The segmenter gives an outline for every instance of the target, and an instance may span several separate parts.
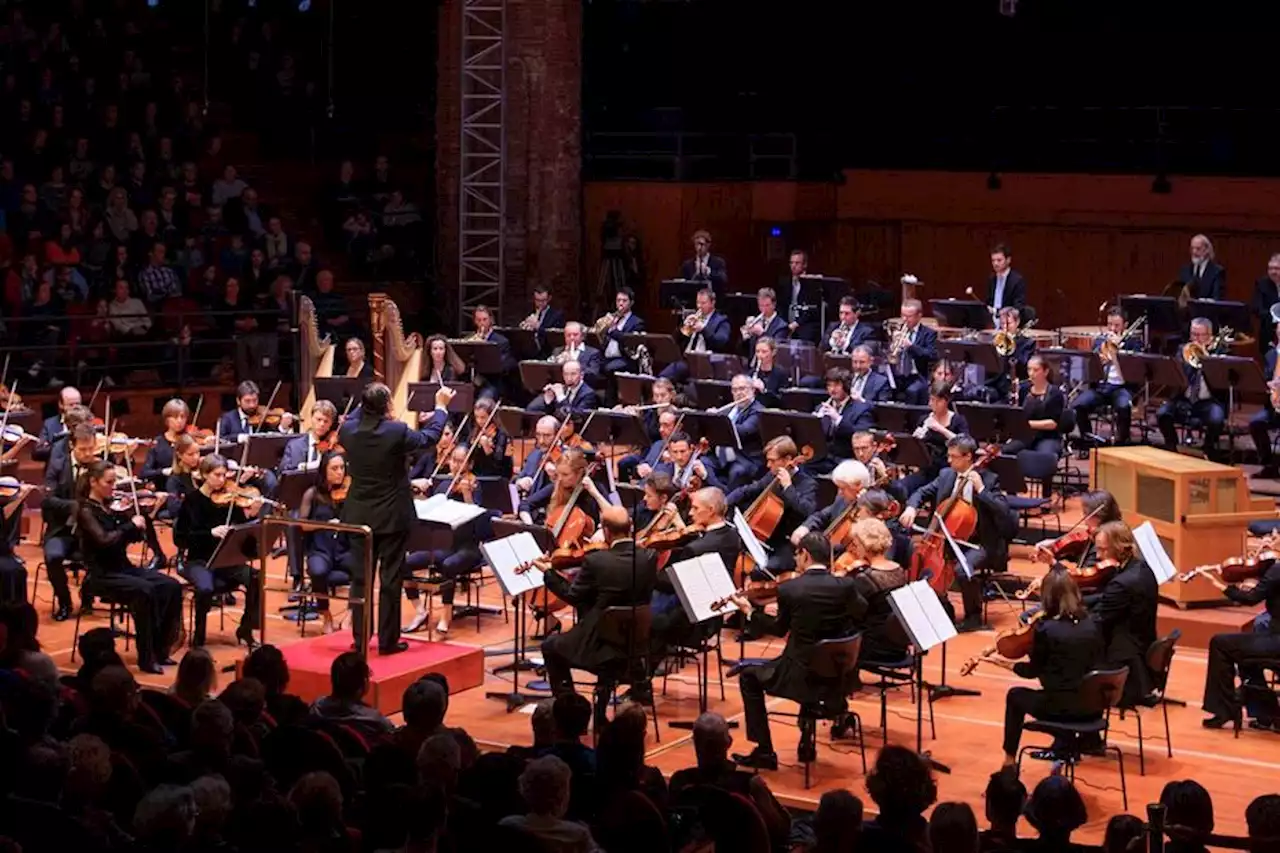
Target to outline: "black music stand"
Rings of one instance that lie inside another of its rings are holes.
[[[1052,379],[1056,380],[1056,384],[1061,384],[1064,374],[1072,380],[1084,384],[1089,384],[1102,381],[1106,376],[1097,351],[1055,347],[1038,350],[1036,354],[1043,358],[1050,367]],[[1068,363],[1066,371],[1062,369],[1063,363]],[[1055,377],[1055,365],[1057,365]]]
[[[1142,315],[1147,316],[1145,327],[1148,332],[1166,335],[1180,335],[1183,325],[1176,298],[1163,296],[1149,296],[1144,294],[1120,295],[1119,304],[1126,317],[1131,321]]]
[[[831,352],[822,352],[822,362],[823,374],[832,369],[840,369],[851,370],[851,353],[838,354]]]
[[[696,405],[708,408],[719,408],[725,406],[733,400],[731,382],[726,380],[710,379],[698,379],[693,381],[693,401]]]
[[[303,493],[311,486],[316,484],[318,475],[318,463],[315,470],[297,470],[283,473],[279,476],[275,499],[286,507],[295,510],[300,504]]]
[[[626,445],[637,448],[647,446],[648,439],[642,419],[638,415],[618,410],[598,409],[583,430],[583,437],[597,447],[607,444],[616,445]]]
[[[503,406],[497,409],[498,423],[507,434],[513,438],[528,438],[534,435],[537,422],[547,414],[539,412],[529,412],[515,407]]]
[[[433,411],[435,407],[435,394],[440,387],[440,383],[412,382],[408,385],[407,408],[412,412]],[[470,414],[473,410],[476,390],[474,384],[469,382],[448,382],[444,384],[455,392],[448,404],[448,412],[455,413]]]
[[[925,441],[917,438],[912,433],[894,433],[895,447],[891,455],[891,460],[894,464],[924,470],[934,463],[934,457]]]
[[[613,373],[617,381],[619,403],[626,405],[645,405],[652,399],[651,389],[656,377],[626,372]]]
[[[826,390],[796,387],[781,389],[781,400],[782,408],[802,412],[812,412],[823,402],[829,398]]]
[[[407,552],[435,550],[450,552],[457,550],[456,544],[459,540],[478,541],[479,537],[475,527],[483,516],[478,517],[455,528],[442,523],[415,518],[410,530],[406,545]],[[478,603],[454,607],[454,618],[461,619],[485,614],[494,615],[503,612],[500,607],[489,605],[482,605]],[[413,577],[416,583],[430,587],[429,578]],[[481,493],[483,500],[484,488],[482,484]],[[482,478],[476,478],[479,483]],[[495,478],[483,478],[491,480]]]
[[[642,345],[646,347],[655,365],[665,365],[675,363],[682,360],[681,348],[672,335],[668,334],[640,333],[629,333],[621,336],[621,348],[627,352],[632,352],[638,347]]]
[[[618,483],[615,490],[622,505],[631,514],[633,509],[643,501],[644,489],[643,485],[637,485],[629,483]]]
[[[1157,354],[1120,351],[1117,355],[1117,364],[1125,384],[1139,385],[1152,384],[1168,388],[1178,393],[1184,392],[1188,387],[1187,380],[1180,363],[1171,357]]]
[[[1202,363],[1202,375],[1205,382],[1212,391],[1226,391],[1228,396],[1227,418],[1228,456],[1229,463],[1234,454],[1234,434],[1229,425],[1234,413],[1237,394],[1256,394],[1260,395],[1268,393],[1267,381],[1257,360],[1253,358],[1237,356],[1207,356]]]
[[[1252,328],[1253,319],[1250,306],[1244,302],[1224,300],[1200,299],[1193,299],[1188,302],[1188,310],[1191,317],[1204,317],[1211,320],[1215,333],[1225,327],[1231,327],[1237,334],[1248,333]]]
[[[711,287],[711,282],[678,278],[661,280],[659,290],[659,300],[661,305],[677,309],[693,308],[696,303],[696,297],[699,290]]]
[[[531,360],[519,362],[519,371],[522,385],[525,389],[536,397],[542,394],[547,385],[563,382],[563,365],[557,362]]]
[[[713,451],[718,448],[732,449],[739,453],[742,451],[741,444],[734,427],[727,415],[722,413],[691,410],[682,410],[683,418],[683,429],[696,440],[706,438]]]
[[[340,413],[346,409],[348,401],[353,399],[358,402],[363,390],[372,380],[368,378],[356,377],[317,377],[313,380],[317,400],[328,400],[333,403]]]
[[[989,378],[1008,372],[1007,360],[1001,357],[992,343],[988,342],[953,339],[938,342],[938,351],[941,358],[953,364],[961,364],[965,366],[977,366],[983,370],[984,377]],[[955,373],[959,375],[961,370],[957,369]]]
[[[481,477],[477,476],[476,481],[479,486],[479,505],[490,510],[496,510],[504,514],[515,514],[519,507],[512,500],[511,494],[512,488],[510,482],[505,477],[489,476]]]
[[[966,329],[985,329],[992,328],[994,324],[990,308],[981,300],[945,298],[929,300],[931,315],[936,318],[940,325]]]
[[[777,363],[780,368],[791,373],[794,382],[798,382],[802,376],[819,375],[823,362],[821,358],[821,351],[812,343],[804,341],[787,341],[780,345],[777,352]]]
[[[225,536],[221,538],[205,566],[211,572],[221,569],[225,569],[247,565],[251,571],[251,583],[258,583],[258,569],[255,564],[259,559],[264,547],[262,541],[262,524],[258,518],[248,522],[230,526]],[[357,647],[363,657],[367,654],[367,638]],[[223,668],[223,672],[234,672],[234,664]]]
[[[497,675],[508,672],[512,673],[512,690],[508,692],[492,691],[486,692],[486,698],[503,700],[506,704],[509,712],[546,696],[527,696],[520,693],[519,684],[519,673],[538,670],[538,665],[527,659],[527,608],[525,602],[513,598],[513,646],[508,649],[485,649],[485,657],[512,654],[511,663],[493,667],[492,674]],[[517,521],[499,519],[493,521],[494,539],[502,539],[520,532],[529,532],[534,538],[540,550],[549,554],[555,547],[555,541],[549,528],[539,525],[526,525]]]
[[[688,367],[690,378],[694,380],[716,380],[715,369],[712,362],[714,354],[709,352],[691,352],[685,353],[685,361]]]
[[[503,374],[504,370],[498,344],[491,341],[465,340],[450,341],[450,346],[462,361],[471,368],[473,375],[496,376]]]
[[[826,457],[828,450],[825,429],[825,418],[814,414],[767,409],[760,412],[760,433],[762,441],[766,443],[779,436],[786,435],[792,438],[798,450],[802,450],[805,446],[812,448],[812,459],[816,460]]]
[[[542,331],[542,336],[549,351],[565,346],[564,328],[549,328]]]
[[[248,441],[248,451],[245,457],[244,465],[269,470],[275,470],[278,466],[286,444],[297,435],[291,434],[272,433],[260,434],[256,433],[251,435]]]
[[[917,426],[930,411],[928,405],[917,405],[888,401],[874,403],[874,417],[877,425],[880,429],[896,434],[911,434]]]
[[[537,359],[542,350],[537,331],[528,329],[518,326],[506,327],[495,327],[495,331],[507,338],[511,345],[512,352],[517,359]]]
[[[971,435],[982,443],[1002,443],[1011,439],[1017,439],[1029,443],[1033,438],[1033,432],[1029,425],[1025,412],[1021,406],[1016,407],[1005,404],[995,404],[968,402],[961,402],[956,405],[956,411],[964,415],[970,427]]]
[[[711,360],[712,374],[711,378],[730,382],[734,376],[749,372],[740,356],[732,354],[718,355],[713,355]]]

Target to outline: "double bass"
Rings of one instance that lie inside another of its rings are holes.
[[[940,501],[936,507],[928,528],[913,550],[909,575],[912,579],[929,578],[929,585],[940,595],[945,595],[955,580],[956,557],[949,546],[948,539],[964,543],[973,536],[977,529],[978,517],[977,508],[964,498],[965,488],[960,488],[957,494]],[[975,460],[968,471],[980,471],[1001,452],[998,445],[989,445],[983,456]]]

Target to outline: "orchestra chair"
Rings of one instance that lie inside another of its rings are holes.
[[[1078,425],[1078,414],[1073,408],[1065,408],[1060,422],[1061,438],[1057,462],[1057,468],[1054,480],[1058,483],[1060,492],[1065,496],[1072,488],[1082,491],[1088,488],[1088,477],[1087,472],[1073,468],[1071,462],[1073,454],[1070,449],[1071,437],[1076,433]]]
[[[189,606],[187,612],[188,629],[187,634],[188,640],[194,636],[196,615],[195,602],[195,587],[187,581],[182,572],[186,557],[185,551],[180,549],[175,555],[174,561],[175,573],[176,578],[183,588],[184,599],[189,599]],[[214,580],[214,592],[210,609],[216,609],[219,614],[219,632],[225,632],[225,609],[228,599],[232,593],[231,588],[221,581],[215,573]]]
[[[738,853],[768,853],[771,849],[768,828],[756,805],[748,798],[711,785],[696,785],[682,791],[674,804],[674,811],[681,813],[693,813],[696,822],[700,823],[714,843],[716,850],[732,850]]]
[[[80,554],[76,553],[64,561],[64,566],[78,586],[81,582],[81,573],[87,574],[87,570]],[[44,560],[40,560],[37,564],[32,579],[31,603],[34,605],[38,599],[38,586],[42,569],[47,576],[48,567]],[[53,600],[51,592],[51,601]]]
[[[92,578],[87,572],[81,585],[82,595],[87,592],[99,601],[107,604],[109,628],[113,636],[123,636],[125,640],[125,651],[129,650],[130,642],[134,635],[130,630],[131,613],[127,606],[114,598],[110,591],[103,592],[95,589],[92,584]],[[81,629],[81,621],[84,615],[84,607],[76,608],[72,647],[70,661],[75,663]]]
[[[482,556],[479,562],[467,572],[458,575],[453,579],[456,585],[455,598],[458,592],[462,593],[463,601],[454,605],[456,611],[469,609],[474,612],[477,633],[482,630],[481,617],[485,615],[480,594],[483,587],[496,582],[496,575],[486,579],[484,572],[487,566]],[[440,585],[449,581],[445,576],[430,574],[418,574],[410,572],[405,579],[406,584],[413,582],[426,597],[426,607],[429,613],[434,608],[434,599]],[[502,603],[502,615],[506,623],[510,622],[509,602],[505,592],[499,587]],[[434,567],[428,567],[428,573]]]
[[[1267,692],[1280,693],[1280,654],[1267,657],[1253,657],[1242,660],[1240,664],[1241,668],[1255,667],[1263,671],[1265,680],[1263,683],[1241,683],[1241,692],[1246,701],[1250,695],[1263,695]],[[1243,714],[1237,717],[1233,724],[1234,737],[1239,739]]]
[[[1079,690],[1082,710],[1086,713],[1095,713],[1099,715],[1095,720],[1071,722],[1048,720],[1034,716],[1024,727],[1026,731],[1046,734],[1071,743],[1065,752],[1054,753],[1055,760],[1064,761],[1067,778],[1074,784],[1076,764],[1080,762],[1083,754],[1079,747],[1079,740],[1083,735],[1101,735],[1104,754],[1114,753],[1117,759],[1122,789],[1123,808],[1127,810],[1127,788],[1123,752],[1116,746],[1107,743],[1111,709],[1118,706],[1129,671],[1128,666],[1112,670],[1095,670],[1085,676]],[[1019,773],[1023,754],[1032,751],[1051,751],[1051,747],[1024,745],[1019,751],[1017,761]]]
[[[887,746],[887,695],[889,691],[907,687],[911,703],[924,700],[916,695],[916,668],[923,658],[912,649],[908,656],[896,661],[863,661],[859,663],[859,670],[875,676],[877,680],[871,684],[864,683],[863,687],[878,691],[880,706],[880,725],[882,732],[882,744]],[[905,630],[902,626],[895,613],[886,626],[886,630],[910,647]],[[928,703],[931,739],[936,739],[936,730],[932,700]]]
[[[800,734],[799,756],[804,767],[805,789],[810,789],[811,768],[816,761],[817,725],[819,720],[836,721],[848,716],[852,722],[860,753],[864,776],[867,772],[865,742],[860,716],[853,709],[838,710],[827,706],[831,700],[847,698],[843,689],[844,682],[857,671],[862,637],[861,633],[849,637],[821,640],[815,647],[807,669],[811,678],[829,682],[833,691],[820,701],[801,703],[797,713],[770,711],[769,716],[796,718]]]
[[[612,679],[609,704],[615,704],[618,686],[630,685],[647,680],[650,671],[649,656],[653,616],[650,603],[631,606],[627,605],[606,607],[599,621],[599,635],[602,641],[626,650],[626,654],[620,662],[601,670]],[[655,700],[650,699],[647,709],[652,716],[656,742],[660,742],[660,732]],[[598,707],[602,697],[600,693],[602,687],[601,672],[596,672],[597,680],[593,688],[594,707]]]
[[[716,659],[719,690],[722,702],[726,700],[724,685],[724,665],[722,655],[721,630],[713,633],[704,633],[697,645],[675,644],[670,647],[674,657],[668,660],[675,666],[668,666],[663,674],[662,695],[666,697],[668,676],[673,671],[677,671],[687,660],[692,659],[695,665],[695,670],[700,692],[710,683],[709,672],[704,672],[704,664],[709,667],[710,654],[714,652]]]
[[[1140,766],[1140,775],[1145,776],[1145,754],[1141,712],[1143,708],[1152,709],[1159,707],[1163,713],[1167,757],[1172,758],[1173,756],[1167,709],[1170,702],[1165,696],[1171,665],[1181,633],[1180,629],[1174,629],[1171,633],[1153,642],[1146,653],[1146,663],[1155,684],[1155,690],[1135,705],[1117,705],[1121,721],[1125,718],[1126,713],[1132,712],[1137,722],[1137,737]]]

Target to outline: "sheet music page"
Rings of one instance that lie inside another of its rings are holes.
[[[481,544],[481,551],[508,596],[514,597],[544,586],[544,574],[536,568],[523,573],[516,573],[517,568],[542,554],[531,534],[523,531],[511,536]]]
[[[734,507],[733,523],[746,549],[758,567],[764,569],[767,565],[767,553],[763,545],[751,530],[750,526],[740,508]]]
[[[943,609],[936,594],[925,581],[917,581],[894,590],[890,594],[890,603],[917,650],[922,652],[927,651],[957,635],[954,625]]]
[[[939,643],[945,642],[958,636],[958,632],[952,620],[943,607],[936,592],[930,587],[926,581],[918,581],[908,585],[921,607],[922,611],[938,637]]]
[[[732,595],[736,591],[719,554],[704,554],[689,560],[671,565],[667,569],[682,605],[691,622],[698,623],[736,611],[738,606],[730,602],[719,610],[712,609],[711,605]]]
[[[1143,558],[1154,574],[1160,586],[1172,579],[1178,573],[1150,522],[1145,522],[1133,531],[1136,543]]]
[[[510,512],[515,513],[519,506],[519,495],[517,487],[514,483],[510,483],[508,486],[510,501]]]
[[[488,512],[484,507],[467,503],[449,498],[442,494],[437,494],[423,500],[415,500],[416,515],[420,520],[448,525],[455,529]]]

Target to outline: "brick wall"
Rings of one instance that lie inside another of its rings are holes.
[[[505,307],[510,323],[528,314],[530,290],[535,283],[551,286],[556,300],[572,316],[578,312],[582,260],[581,133],[581,0],[505,0],[507,168],[506,172]],[[445,0],[440,4],[439,85],[436,114],[440,279],[450,302],[450,317],[456,312],[458,187],[460,163],[459,114],[462,0]]]

